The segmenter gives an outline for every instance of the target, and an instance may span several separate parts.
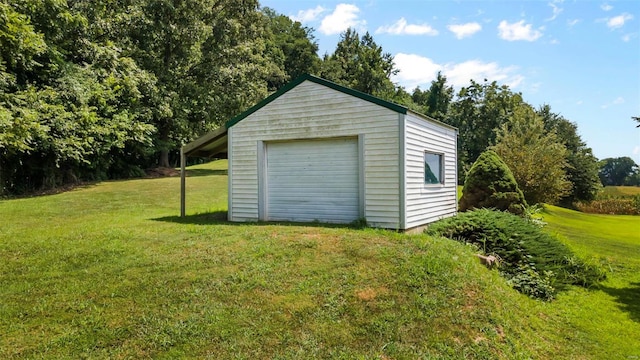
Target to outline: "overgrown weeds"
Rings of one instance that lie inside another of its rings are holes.
[[[587,203],[579,202],[575,204],[576,208],[582,212],[600,214],[623,215],[640,215],[640,194],[632,195],[616,195],[602,194],[592,201]]]

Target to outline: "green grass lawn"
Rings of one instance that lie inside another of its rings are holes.
[[[600,359],[640,357],[640,312],[637,301],[640,284],[640,243],[637,217],[589,216],[549,206],[545,217],[549,229],[562,235],[564,240],[583,257],[596,257],[610,269],[608,281],[593,289],[572,288],[550,303],[533,300],[509,288],[498,274],[481,266],[470,247],[442,238],[401,234],[390,231],[314,224],[226,223],[226,160],[192,167],[187,183],[187,218],[179,219],[179,178],[167,178],[104,182],[55,195],[0,201],[0,359],[121,358],[234,358],[241,359],[306,358],[367,358],[400,359],[427,358],[471,359],[554,358]]]
[[[563,316],[570,325],[579,331],[579,335],[587,353],[600,354],[600,358],[640,358],[640,281],[640,216],[587,214],[552,206],[546,206],[544,220],[548,222],[548,230],[557,235],[583,258],[598,262],[608,270],[607,279],[600,286],[593,289],[575,289],[561,294],[557,301],[560,316]]]

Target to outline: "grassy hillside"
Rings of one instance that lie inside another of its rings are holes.
[[[474,258],[472,248],[445,239],[375,230],[313,224],[236,224],[223,221],[226,208],[226,161],[220,161],[192,168],[187,183],[187,218],[179,219],[179,178],[146,179],[100,183],[61,194],[0,202],[0,358],[204,358],[452,358],[506,359],[517,358],[623,358],[640,355],[637,335],[640,331],[637,305],[624,301],[626,295],[634,295],[640,281],[636,275],[627,284],[621,275],[640,274],[638,262],[631,259],[640,246],[633,238],[619,241],[626,249],[608,254],[606,244],[598,251],[615,272],[602,289],[572,289],[551,303],[537,302],[510,289],[495,271],[487,270]],[[565,242],[591,257],[590,245],[569,239],[571,227],[555,227],[576,214],[550,207],[548,216],[551,228],[566,235]],[[628,236],[614,231],[612,237],[593,238],[594,244]],[[626,218],[616,226],[627,227],[637,222]],[[611,332],[600,337],[598,331]]]
[[[627,215],[611,215],[587,214],[552,206],[546,206],[544,219],[548,222],[548,230],[557,235],[580,256],[600,263],[608,270],[607,279],[599,287],[589,290],[576,288],[563,294],[558,298],[557,305],[562,315],[570,325],[578,330],[587,353],[599,353],[601,358],[629,358],[640,357],[640,290],[640,217]]]

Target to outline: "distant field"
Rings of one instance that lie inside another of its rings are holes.
[[[293,359],[322,358],[412,359],[417,358],[466,359],[627,359],[640,356],[640,313],[637,302],[640,286],[640,243],[637,217],[590,216],[554,207],[547,207],[548,227],[585,258],[592,258],[610,269],[608,280],[598,289],[571,288],[551,304],[533,300],[510,289],[496,271],[487,270],[476,259],[472,248],[447,239],[401,234],[391,231],[314,224],[226,223],[226,160],[192,167],[187,183],[187,218],[179,219],[179,178],[166,178],[103,182],[56,195],[0,201],[0,359],[131,358]]]
[[[615,196],[632,196],[640,194],[640,187],[632,186],[608,186],[604,187],[602,192],[604,195]]]

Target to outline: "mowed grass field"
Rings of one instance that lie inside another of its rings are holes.
[[[401,234],[391,231],[315,224],[231,223],[225,222],[227,195],[226,160],[192,167],[187,182],[187,218],[179,219],[179,178],[167,178],[104,182],[55,195],[0,201],[0,359],[121,358],[206,358],[217,359],[352,358],[407,359],[422,358],[467,359],[573,358],[577,359],[640,358],[640,227],[638,217],[592,216],[548,206],[545,216],[549,230],[557,234],[582,256],[602,263],[608,270],[608,278],[598,289],[571,288],[549,303],[533,300],[511,290],[495,270],[488,270],[479,263],[472,248],[447,239]]]
[[[607,279],[599,287],[592,289],[575,288],[560,295],[556,303],[569,324],[581,330],[580,335],[584,340],[586,353],[601,353],[603,358],[640,358],[637,354],[640,349],[640,216],[588,214],[553,206],[545,206],[544,220],[549,223],[546,228],[570,246],[580,257],[600,263],[607,271]],[[614,351],[614,344],[624,350],[618,352]]]

